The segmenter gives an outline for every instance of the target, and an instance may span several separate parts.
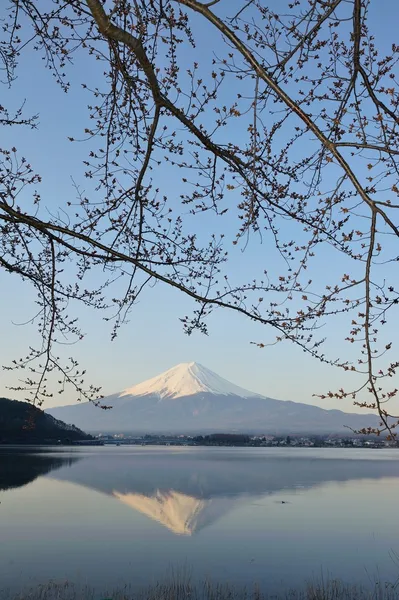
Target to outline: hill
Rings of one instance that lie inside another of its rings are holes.
[[[338,410],[325,410],[315,406],[289,401],[275,400],[236,386],[198,363],[183,363],[151,379],[105,398],[105,404],[112,406],[112,410],[103,411],[88,403],[49,409],[48,413],[69,423],[74,423],[88,431],[116,432],[161,433],[246,432],[256,432],[276,434],[332,434],[348,432],[347,426],[354,429],[378,425],[376,415],[349,414]]]
[[[28,403],[4,398],[0,398],[0,443],[16,444],[25,443],[31,444],[50,443],[56,443],[59,441],[66,443],[78,440],[87,439],[91,437],[73,425],[69,425],[57,419],[34,406]]]

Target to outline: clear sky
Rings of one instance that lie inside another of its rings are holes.
[[[116,392],[157,374],[181,362],[195,361],[201,363],[236,384],[267,396],[316,404],[325,408],[339,408],[350,411],[354,410],[351,401],[318,400],[311,395],[344,386],[349,379],[342,371],[320,364],[289,343],[261,349],[250,343],[264,340],[264,328],[232,313],[216,311],[209,320],[209,337],[196,333],[189,337],[184,335],[179,318],[189,313],[193,303],[178,292],[159,284],[146,290],[130,315],[130,322],[122,328],[116,341],[110,342],[111,327],[102,321],[100,315],[78,307],[79,321],[87,335],[81,344],[64,351],[75,356],[87,370],[89,381],[102,386],[104,395]],[[26,111],[40,115],[39,130],[2,131],[2,146],[15,145],[30,161],[43,178],[41,189],[43,201],[51,210],[64,205],[74,192],[71,177],[81,182],[81,161],[87,156],[84,144],[69,144],[67,136],[78,137],[87,125],[86,110],[87,98],[79,87],[80,80],[95,85],[101,75],[83,60],[74,66],[74,78],[78,85],[68,96],[57,87],[50,73],[42,68],[40,57],[32,52],[23,56],[17,78],[10,90],[2,90],[4,103],[17,104],[26,99]],[[35,312],[35,296],[30,286],[0,271],[1,333],[0,364],[9,364],[12,359],[26,354],[29,345],[38,341],[32,325],[18,325],[29,320]],[[265,248],[251,243],[245,254],[237,254],[236,275],[243,274],[249,267],[263,268],[267,253]],[[378,4],[380,13],[375,13],[373,20],[377,36],[385,35],[390,42],[397,39],[397,22],[393,19],[383,19],[378,16],[396,5],[394,0],[386,0]],[[0,395],[22,397],[8,391],[6,386],[16,384],[16,373],[3,371],[0,380]],[[47,407],[71,403],[74,397],[71,391],[48,401]],[[343,331],[334,327],[326,330],[330,348],[334,348]],[[318,267],[320,277],[324,275],[328,255],[321,254]],[[161,181],[166,188],[171,185],[169,181]],[[397,342],[398,332],[392,332]],[[335,265],[328,264],[331,272]]]

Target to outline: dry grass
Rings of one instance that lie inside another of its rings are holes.
[[[118,589],[99,593],[89,586],[79,586],[68,582],[62,583],[51,582],[27,590],[16,595],[0,591],[0,600],[399,600],[399,590],[397,586],[378,584],[371,590],[358,586],[345,584],[337,580],[320,581],[309,583],[303,590],[292,590],[276,595],[269,595],[256,586],[251,590],[235,588],[231,586],[206,582],[200,585],[193,585],[190,580],[178,579],[173,580],[151,586],[138,592],[133,590],[128,586]]]

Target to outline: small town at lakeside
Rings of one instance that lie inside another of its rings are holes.
[[[398,442],[385,439],[380,439],[373,436],[336,437],[328,436],[285,436],[259,435],[253,436],[241,434],[232,434],[218,433],[194,436],[186,435],[153,435],[133,436],[123,433],[108,434],[100,433],[92,440],[74,442],[80,445],[88,444],[93,445],[99,444],[134,445],[187,446],[228,446],[251,447],[285,447],[300,448],[304,447],[323,448],[369,448],[378,449],[398,447]]]

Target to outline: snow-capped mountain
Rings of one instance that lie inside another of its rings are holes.
[[[325,410],[318,407],[289,401],[274,400],[244,389],[224,379],[198,363],[191,362],[180,364],[157,376],[105,398],[104,403],[113,409],[104,411],[88,403],[49,409],[49,413],[55,417],[89,431],[152,433],[180,433],[222,431],[277,433],[336,433],[346,431],[346,427],[357,429],[377,425],[377,418],[373,415],[348,414],[338,410]]]
[[[207,393],[226,396],[233,395],[244,398],[261,396],[235,385],[203,366],[194,362],[182,363],[153,378],[125,390],[121,394],[121,396],[144,396],[155,395],[162,399],[167,398],[177,398],[191,396],[200,393]]]

